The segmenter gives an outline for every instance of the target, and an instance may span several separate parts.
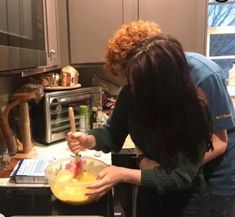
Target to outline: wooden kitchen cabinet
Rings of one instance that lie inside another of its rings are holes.
[[[158,0],[139,0],[139,19],[146,20],[152,20],[160,24],[161,28],[164,33],[168,33],[174,36],[181,42],[183,46],[186,51],[192,51],[201,53],[205,54],[207,22],[207,10],[208,0],[170,0],[164,0],[166,1]]]
[[[82,63],[86,63],[103,62],[103,56],[107,41],[112,35],[120,26],[122,24],[137,19],[137,0],[101,0],[97,1],[91,0],[68,0],[69,22],[69,28],[70,50],[70,60],[72,64]]]
[[[46,49],[47,57],[47,66],[53,66],[60,65],[60,54],[59,35],[59,27],[58,20],[59,16],[58,11],[58,1],[60,0],[44,0],[45,4],[44,10],[45,26]]]
[[[207,0],[181,0],[180,2],[177,0],[168,0],[164,1],[160,0],[101,0],[97,1],[91,0],[68,0],[69,23],[70,55],[70,61],[72,64],[81,63],[86,63],[103,62],[103,56],[107,41],[120,26],[122,24],[137,20],[147,20],[154,21],[160,24],[163,32],[168,33],[176,37],[182,44],[186,51],[193,51],[205,54],[207,14]]]

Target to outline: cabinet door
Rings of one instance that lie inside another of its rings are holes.
[[[59,65],[60,63],[60,56],[59,43],[59,39],[58,12],[58,1],[60,0],[45,0],[45,20],[46,26],[45,30],[46,36],[46,40],[47,60],[47,66],[52,66]]]
[[[176,37],[182,44],[187,51],[193,51],[205,54],[206,25],[207,7],[208,0],[164,0],[166,1],[158,0],[139,0],[139,19],[147,20],[151,20],[157,22],[161,27],[164,33],[168,33]]]
[[[70,47],[71,63],[75,64],[78,63],[82,63],[103,62],[103,55],[108,39],[111,37],[115,30],[117,30],[123,22],[123,0],[100,0],[96,1],[92,0],[69,0],[69,17]]]

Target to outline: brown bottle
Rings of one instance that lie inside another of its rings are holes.
[[[96,107],[92,107],[92,111],[90,119],[90,129],[94,129],[99,127],[99,125],[97,121],[98,112],[98,108]]]

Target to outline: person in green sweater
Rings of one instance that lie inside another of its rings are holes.
[[[230,96],[227,90],[225,79],[223,77],[224,72],[217,64],[208,58],[198,53],[192,52],[185,52],[191,75],[192,78],[197,87],[201,88],[207,97],[209,108],[213,121],[213,133],[212,137],[213,145],[213,149],[205,153],[204,160],[204,172],[207,184],[208,185],[205,194],[206,201],[204,201],[205,206],[200,209],[205,208],[205,212],[210,212],[205,216],[216,217],[235,217],[235,130],[235,110]],[[116,74],[115,80],[120,82],[123,74],[122,72],[125,67],[125,59],[130,50],[146,37],[162,32],[158,24],[153,22],[139,20],[137,21],[122,25],[109,40],[105,54],[105,67],[108,75],[112,78],[111,75],[115,76]],[[156,166],[156,162],[148,157],[144,152],[136,147],[136,150],[139,161],[139,169],[150,169]]]
[[[121,90],[112,114],[106,125],[101,128],[91,130],[87,135],[83,134],[69,133],[67,139],[69,147],[75,154],[85,148],[100,150],[107,152],[120,152],[128,133],[135,144],[147,157],[155,162],[151,169],[132,169],[114,166],[110,166],[99,173],[95,184],[89,186],[90,191],[87,195],[93,198],[100,198],[115,185],[121,182],[131,183],[139,186],[137,204],[137,216],[142,217],[160,216],[169,217],[204,216],[200,211],[202,192],[204,188],[203,163],[204,156],[207,151],[213,148],[211,140],[212,130],[212,122],[205,95],[193,82],[184,52],[180,43],[171,36],[159,33],[153,36],[147,37],[132,48],[126,57],[122,72],[125,76],[127,83]]]

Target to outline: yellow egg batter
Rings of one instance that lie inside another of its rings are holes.
[[[56,178],[56,182],[55,183],[51,185],[51,189],[54,195],[59,199],[65,202],[72,204],[84,204],[90,201],[86,195],[85,197],[85,193],[89,191],[89,189],[87,189],[87,185],[85,185],[85,183],[90,182],[92,182],[96,180],[96,176],[92,174],[85,171],[80,174],[76,177],[74,177],[73,173],[66,171],[61,171],[57,174]]]

